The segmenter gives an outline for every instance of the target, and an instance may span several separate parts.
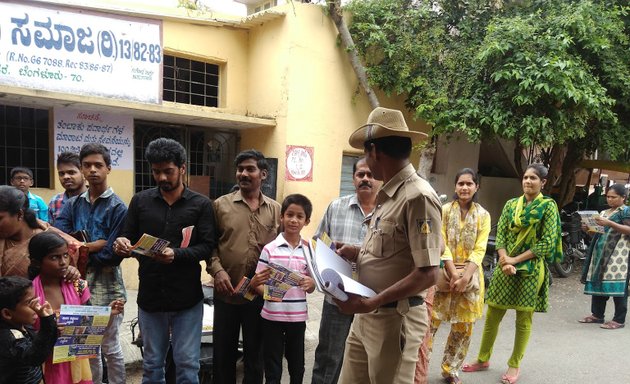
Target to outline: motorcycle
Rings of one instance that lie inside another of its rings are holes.
[[[482,263],[483,273],[485,285],[486,289],[489,285],[495,268],[496,268],[498,261],[498,254],[495,249],[496,243],[496,236],[490,235],[488,239],[486,250]],[[496,233],[496,224],[491,228],[491,233]]]
[[[581,229],[581,218],[578,212],[569,212],[561,209],[561,228],[563,255],[563,260],[560,262],[555,262],[553,266],[558,276],[563,278],[568,276],[573,270],[577,260],[584,260],[586,256],[586,252],[588,247],[588,239],[586,235]]]

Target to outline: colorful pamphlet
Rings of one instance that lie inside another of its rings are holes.
[[[299,286],[304,277],[303,275],[278,264],[270,263],[269,266],[271,272],[270,277],[263,287],[264,292],[263,296],[264,300],[280,302],[290,288]]]
[[[587,232],[596,233],[604,233],[604,227],[596,223],[595,218],[600,216],[599,212],[595,211],[578,211],[579,216],[580,215],[582,223],[583,223],[588,227]]]
[[[163,252],[165,248],[169,246],[170,242],[169,241],[152,236],[145,233],[132,248],[132,252],[140,254],[145,256],[152,257]]]
[[[88,306],[68,305],[62,304],[58,321],[59,324],[64,324],[64,329],[62,334],[58,337],[53,350],[53,363],[57,363],[76,360],[82,358],[89,358],[97,356],[102,342],[103,335],[108,324],[111,312],[111,308],[106,306]]]
[[[250,301],[254,299],[257,295],[250,289],[250,285],[251,279],[248,278],[244,276],[239,283],[235,288],[235,293]]]

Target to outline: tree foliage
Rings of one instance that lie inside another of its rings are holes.
[[[389,93],[406,95],[407,106],[421,118],[433,125],[433,135],[449,136],[456,132],[464,133],[472,143],[496,137],[512,140],[521,148],[535,145],[561,151],[564,156],[555,156],[556,161],[572,163],[563,165],[561,182],[566,184],[581,158],[597,149],[608,153],[613,159],[624,154],[630,144],[630,53],[628,12],[630,8],[620,1],[567,0],[523,1],[475,0],[355,0],[348,6],[352,13],[351,31],[356,45],[366,64],[370,82]]]

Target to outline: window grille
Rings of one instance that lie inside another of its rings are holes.
[[[33,187],[46,188],[51,188],[51,172],[49,140],[49,111],[45,109],[38,109],[23,107],[0,105],[0,185],[10,185],[10,170],[14,167],[26,167],[32,169],[34,180]]]
[[[155,186],[150,165],[146,160],[144,154],[147,145],[153,140],[160,137],[172,138],[182,144],[186,150],[187,156],[187,174],[184,182],[195,187],[197,191],[211,198],[216,198],[230,191],[235,182],[235,172],[233,163],[236,153],[238,136],[232,132],[217,131],[199,127],[166,125],[161,123],[147,122],[136,122],[134,135],[135,155],[135,191],[138,192]]]
[[[163,74],[163,100],[179,103],[211,107],[218,107],[219,89],[219,66],[215,64],[207,63],[169,55],[164,55]]]

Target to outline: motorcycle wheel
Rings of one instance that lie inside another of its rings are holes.
[[[570,246],[563,242],[563,252],[564,256],[562,262],[554,262],[553,266],[558,276],[558,277],[565,278],[569,276],[573,269],[574,263],[573,257],[568,253],[573,251]]]

